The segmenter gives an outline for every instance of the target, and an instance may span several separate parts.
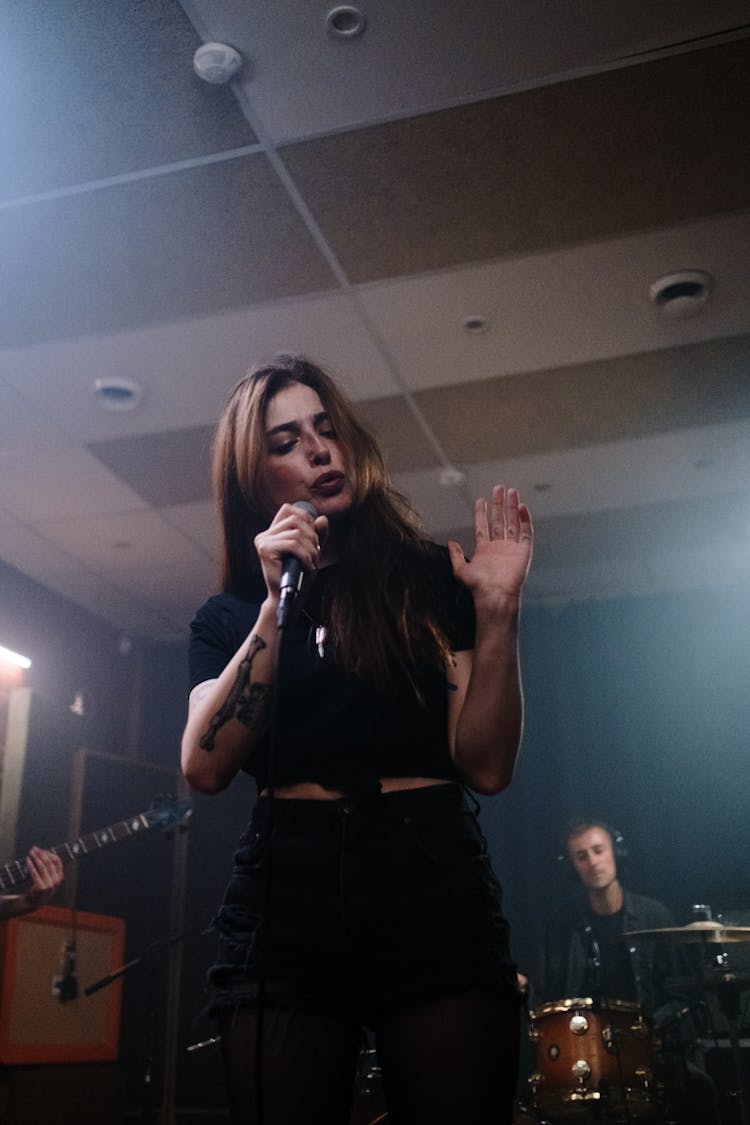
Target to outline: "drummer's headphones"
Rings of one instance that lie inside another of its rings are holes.
[[[618,874],[621,875],[621,864],[628,859],[629,854],[623,834],[615,827],[600,819],[592,818],[578,818],[569,822],[560,840],[560,849],[557,859],[558,863],[569,873],[577,878],[577,873],[570,859],[568,851],[568,841],[575,836],[580,835],[592,828],[600,828],[607,832],[611,840],[613,853],[618,869]]]

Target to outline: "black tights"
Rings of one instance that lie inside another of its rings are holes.
[[[381,1020],[375,1028],[377,1050],[388,1107],[388,1125],[509,1125],[512,1119],[518,1058],[519,1023],[517,1006],[475,990],[413,1005]],[[343,1019],[270,1009],[264,1014],[264,1125],[344,1125],[348,1123],[361,1036],[360,1027]],[[231,1125],[255,1125],[257,1120],[254,1073],[256,1016],[253,1009],[241,1008],[223,1018],[221,1032]]]

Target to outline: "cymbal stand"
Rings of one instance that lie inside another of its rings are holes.
[[[714,985],[720,1009],[727,1020],[731,1053],[737,1088],[729,1093],[737,1098],[740,1125],[750,1125],[750,1107],[748,1103],[748,1091],[743,1080],[742,1061],[740,1039],[741,988],[735,974],[728,970],[721,972]]]

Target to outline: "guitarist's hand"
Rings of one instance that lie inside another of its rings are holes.
[[[26,859],[26,867],[31,883],[29,890],[21,894],[0,895],[0,921],[9,918],[29,913],[41,905],[63,881],[63,862],[55,852],[32,846]]]
[[[63,866],[60,857],[53,852],[34,846],[30,850],[26,859],[27,868],[32,881],[32,885],[28,893],[29,901],[37,905],[51,894],[63,882]]]

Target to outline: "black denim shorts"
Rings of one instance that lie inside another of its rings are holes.
[[[459,785],[453,783],[371,797],[320,801],[276,799],[273,811],[269,905],[263,926],[269,801],[260,797],[236,853],[231,880],[215,922],[219,935],[218,959],[208,975],[214,1014],[238,1005],[255,1004],[261,971],[268,981],[266,1003],[371,1023],[382,1013],[420,999],[435,998],[476,986],[500,992],[511,1003],[519,1002],[515,971],[509,955],[507,923],[502,914],[502,891],[489,863],[486,841]]]

